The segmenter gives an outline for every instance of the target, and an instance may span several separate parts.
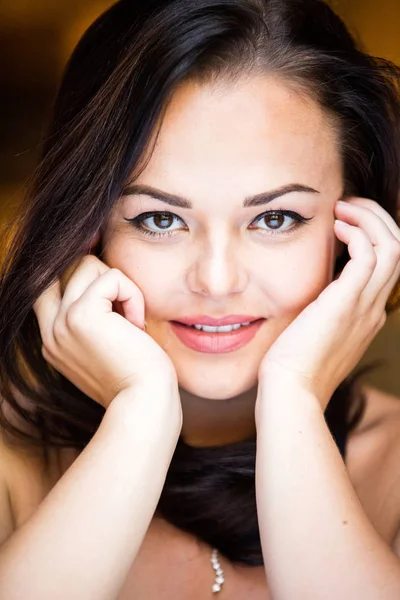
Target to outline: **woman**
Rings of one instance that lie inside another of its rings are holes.
[[[320,0],[190,0],[134,2],[122,0],[105,12],[84,35],[67,66],[41,160],[5,265],[0,297],[2,414],[0,597],[76,599],[208,598],[214,593],[232,599],[354,598],[387,600],[400,597],[400,405],[398,399],[359,384],[358,377],[349,376],[397,303],[400,268],[400,231],[395,219],[400,180],[398,68],[359,51],[339,18]]]

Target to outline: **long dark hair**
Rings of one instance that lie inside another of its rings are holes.
[[[24,443],[83,449],[95,434],[105,410],[47,364],[42,355],[40,333],[32,305],[45,289],[86,253],[88,244],[106,221],[129,176],[143,168],[145,151],[160,122],[169,99],[180,82],[193,78],[202,81],[264,73],[277,74],[318,101],[334,119],[340,129],[345,193],[373,198],[395,218],[400,184],[400,146],[399,69],[390,62],[368,56],[358,48],[339,17],[321,0],[120,0],[96,20],[79,42],[65,70],[48,133],[44,139],[42,156],[21,209],[3,267],[0,294],[0,359],[1,427]],[[262,560],[254,491],[255,439],[217,448],[191,448],[179,439],[157,510],[168,520],[220,549],[230,560],[261,566]],[[353,428],[362,416],[364,399],[357,376],[348,377],[337,389],[325,414],[334,438],[341,427]],[[7,410],[13,411],[38,433],[27,433],[7,419]],[[349,258],[346,250],[335,266],[338,273]]]

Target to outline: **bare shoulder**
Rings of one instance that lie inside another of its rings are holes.
[[[348,462],[354,473],[359,472],[360,477],[369,474],[379,466],[386,475],[389,466],[394,468],[397,459],[398,469],[392,474],[400,476],[400,464],[398,460],[400,452],[400,397],[369,385],[363,385],[362,390],[366,400],[364,415],[354,430],[350,433],[348,443]]]
[[[362,389],[366,398],[366,409],[363,417],[349,437],[347,446],[346,463],[350,478],[367,515],[376,529],[400,557],[400,397],[369,385],[363,385]]]
[[[393,423],[398,423],[398,419],[400,419],[400,397],[392,393],[387,392],[371,385],[363,384],[362,389],[366,397],[366,402],[365,425],[372,426],[378,425],[389,426]]]

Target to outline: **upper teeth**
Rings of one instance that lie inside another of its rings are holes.
[[[250,325],[250,321],[245,323],[237,324],[225,326],[215,327],[195,324],[195,325],[191,326],[194,327],[198,330],[202,330],[208,332],[230,332],[234,330],[236,330],[242,326],[245,326]]]

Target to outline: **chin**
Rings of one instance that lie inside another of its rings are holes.
[[[195,387],[191,386],[189,390],[187,386],[180,385],[180,388],[184,390],[188,393],[192,395],[203,399],[215,401],[215,402],[222,401],[226,401],[231,399],[244,392],[236,392],[232,390],[216,390],[215,387],[208,388],[200,387]]]
[[[212,373],[204,373],[204,369],[195,373],[192,368],[190,372],[181,370],[175,366],[178,378],[178,384],[180,388],[193,395],[202,398],[217,401],[229,400],[247,392],[258,384],[257,370],[252,369],[252,372],[247,374],[236,369],[234,373],[229,369],[228,373],[226,367],[221,367],[221,373],[218,373],[218,369],[213,369]],[[237,376],[239,371],[240,377]]]

